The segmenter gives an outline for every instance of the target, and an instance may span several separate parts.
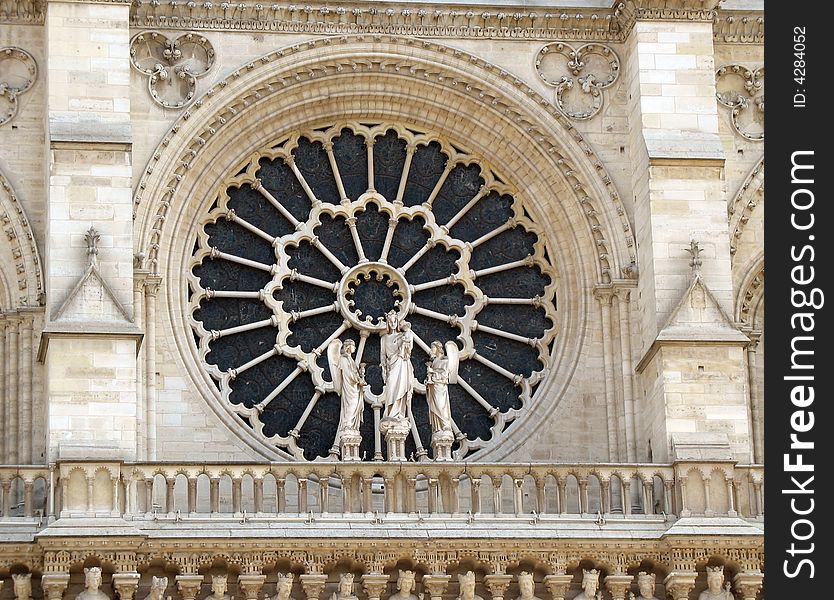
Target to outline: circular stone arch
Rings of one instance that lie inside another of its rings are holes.
[[[0,171],[0,224],[2,231],[0,246],[0,311],[13,310],[22,307],[39,307],[42,303],[44,290],[40,259],[34,236],[23,209],[11,185],[4,175]]]
[[[539,408],[517,418],[511,430],[525,435],[507,435],[470,457],[498,460],[520,445],[543,421],[528,416],[549,414],[563,396],[577,392],[572,383],[591,320],[590,293],[594,286],[618,278],[622,267],[635,262],[631,229],[617,193],[597,156],[570,123],[555,107],[510,74],[474,56],[429,42],[385,36],[347,36],[307,42],[276,51],[244,66],[203,94],[174,124],[150,160],[136,192],[137,248],[146,254],[150,269],[166,279],[160,312],[173,333],[183,367],[217,416],[234,432],[264,456],[287,458],[283,452],[261,441],[220,404],[217,389],[200,364],[186,318],[187,284],[184,268],[197,237],[197,222],[216,198],[223,179],[238,172],[257,149],[294,131],[329,126],[336,122],[379,120],[411,126],[446,137],[471,155],[480,157],[509,184],[545,233],[549,256],[557,271],[557,340],[544,380],[533,397]]]

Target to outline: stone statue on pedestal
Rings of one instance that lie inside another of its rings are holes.
[[[211,575],[212,580],[211,587],[212,594],[207,597],[207,600],[230,600],[230,597],[226,594],[227,590],[227,575]]]
[[[470,571],[458,575],[459,587],[459,595],[457,600],[483,600],[483,598],[475,594],[476,578],[474,572]]]
[[[408,419],[414,383],[414,374],[411,358],[414,340],[410,324],[406,321],[400,321],[395,312],[391,311],[386,316],[386,332],[381,339],[381,366],[385,385],[383,393],[384,403],[384,411],[381,426],[382,432],[393,426],[401,426],[403,422],[408,423]]]
[[[414,589],[416,588],[415,575],[414,571],[408,570],[404,571],[400,570],[398,575],[397,584],[396,583],[398,592],[390,596],[389,600],[418,600],[418,596],[413,593]]]
[[[12,574],[14,595],[16,600],[31,600],[32,593],[31,580],[31,573],[24,574]]]
[[[712,567],[706,567],[707,581],[707,589],[701,592],[698,597],[698,600],[734,600],[730,588],[729,582],[724,585],[724,570],[722,566]]]
[[[583,569],[582,590],[573,600],[601,600],[601,592],[598,591],[599,587],[599,571],[596,569],[587,570]]]
[[[286,574],[279,574],[276,586],[276,594],[268,599],[270,600],[289,600],[291,597],[291,592],[294,579],[294,575],[291,573]]]
[[[339,583],[338,592],[331,594],[331,600],[358,600],[358,599],[353,590],[354,586],[354,575],[351,573],[341,573]]]
[[[334,442],[334,451],[338,448],[341,453],[342,460],[359,460],[358,449],[361,442],[360,428],[364,406],[364,365],[358,365],[352,356],[355,349],[355,342],[349,338],[343,343],[337,339],[331,342],[327,348],[327,353],[334,390],[340,397],[341,404],[340,413],[340,418]]]
[[[83,569],[85,576],[85,589],[76,596],[76,600],[110,600],[109,596],[100,590],[102,579],[102,572],[100,567],[91,567]]]
[[[517,575],[520,594],[517,600],[542,600],[535,596],[535,583],[533,574],[523,571]]]
[[[426,392],[429,409],[429,416],[433,435],[443,432],[453,435],[452,419],[449,399],[448,384],[457,382],[459,358],[459,353],[456,343],[449,341],[444,345],[437,340],[431,343],[431,360],[427,365]]]

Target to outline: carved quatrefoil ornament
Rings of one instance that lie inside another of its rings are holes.
[[[192,31],[171,39],[159,32],[149,31],[138,34],[132,39],[130,47],[130,56],[133,67],[148,77],[148,89],[154,101],[163,107],[175,109],[184,107],[194,99],[196,93],[197,79],[207,73],[211,68],[215,59],[215,53],[211,43],[204,37]]]
[[[569,117],[575,120],[588,120],[595,116],[602,108],[604,103],[603,90],[611,86],[618,79],[620,66],[618,57],[609,47],[599,44],[588,44],[575,48],[565,43],[555,42],[543,46],[536,57],[535,66],[538,74],[546,84],[555,88],[555,102],[559,109]]]
[[[764,137],[764,67],[753,70],[741,65],[728,65],[718,69],[716,73],[716,96],[719,103],[726,107],[731,109],[731,122],[734,129],[744,138],[753,141],[763,141]]]
[[[17,114],[19,105],[17,97],[27,91],[33,86],[37,76],[37,66],[33,57],[26,51],[16,47],[2,47],[0,51],[0,125],[10,122]]]

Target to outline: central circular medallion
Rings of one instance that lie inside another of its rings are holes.
[[[339,283],[338,300],[341,311],[345,318],[358,328],[369,331],[382,331],[386,329],[385,315],[392,310],[402,318],[408,314],[411,298],[408,284],[402,274],[396,269],[385,263],[379,262],[365,262],[355,266],[346,272]]]

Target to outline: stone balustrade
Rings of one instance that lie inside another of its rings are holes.
[[[313,515],[380,514],[459,515],[463,517],[519,517],[541,519],[566,516],[642,518],[649,515],[680,516],[738,516],[758,519],[763,513],[763,467],[712,462],[659,464],[433,463],[341,463],[337,462],[240,464],[83,462],[70,461],[51,466],[0,467],[0,514],[3,520],[36,520],[43,517],[122,516],[133,519],[235,515],[278,519]]]

